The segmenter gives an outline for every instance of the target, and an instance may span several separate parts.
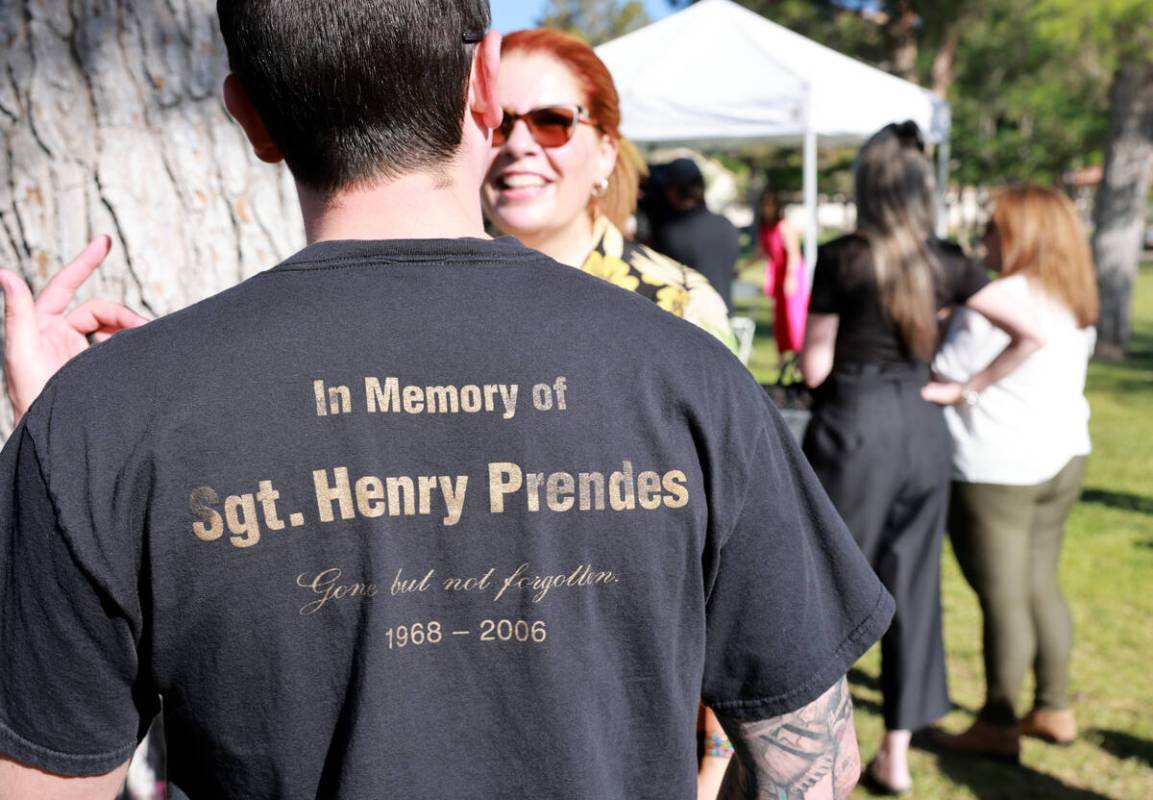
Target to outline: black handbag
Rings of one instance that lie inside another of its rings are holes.
[[[814,399],[812,390],[804,383],[796,354],[790,354],[782,360],[776,381],[770,384],[761,385],[779,411],[797,442],[801,442],[810,419]]]

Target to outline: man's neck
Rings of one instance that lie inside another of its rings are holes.
[[[486,238],[479,200],[479,189],[461,175],[450,176],[449,182],[424,173],[416,173],[366,187],[342,190],[326,199],[306,187],[297,185],[308,243],[326,240],[435,239],[469,237]]]

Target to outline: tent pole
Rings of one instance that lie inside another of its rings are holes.
[[[804,197],[806,220],[804,251],[805,266],[810,278],[816,263],[818,229],[817,210],[817,136],[816,131],[812,124],[810,111],[810,117],[804,134],[803,173]]]
[[[937,165],[937,206],[936,233],[939,239],[947,237],[949,228],[947,196],[951,155],[951,141],[947,134],[936,147]]]

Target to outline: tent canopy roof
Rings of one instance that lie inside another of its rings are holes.
[[[728,0],[702,0],[680,12],[598,47],[596,51],[609,68],[620,93],[623,133],[633,141],[729,144],[753,140],[793,144],[803,141],[807,120],[826,143],[858,143],[888,123],[913,119],[931,143],[947,139],[950,122],[949,104],[929,91],[809,40]]]

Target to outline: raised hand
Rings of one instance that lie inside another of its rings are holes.
[[[147,320],[124,306],[102,299],[89,300],[68,311],[77,290],[108,255],[112,243],[108,236],[100,236],[90,242],[80,254],[52,277],[36,299],[22,276],[10,270],[0,270],[0,284],[4,297],[4,363],[7,392],[17,420],[24,414],[54,373],[69,360],[89,346],[89,335],[96,341],[104,341],[118,331],[145,324]]]

